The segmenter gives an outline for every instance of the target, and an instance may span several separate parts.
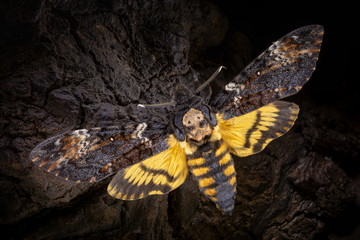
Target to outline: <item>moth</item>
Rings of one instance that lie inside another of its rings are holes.
[[[310,78],[317,62],[324,32],[323,27],[319,25],[309,25],[297,29],[280,38],[252,62],[231,81],[208,103],[195,92],[182,85],[177,87],[173,96],[174,107],[168,118],[168,124],[153,122],[141,122],[131,125],[123,125],[76,130],[52,137],[44,141],[34,148],[30,154],[31,160],[38,166],[59,177],[76,182],[96,182],[115,174],[107,188],[108,193],[117,199],[128,200],[142,199],[147,196],[166,194],[180,186],[190,174],[197,184],[201,192],[214,203],[223,214],[231,214],[234,207],[237,181],[232,154],[243,157],[260,152],[273,140],[285,134],[293,125],[300,110],[296,104],[278,100],[297,93]]]

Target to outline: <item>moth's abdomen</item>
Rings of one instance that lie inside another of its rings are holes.
[[[211,200],[216,204],[218,208],[226,214],[231,215],[235,203],[236,183],[236,174],[233,160],[225,143],[221,140],[217,140],[213,141],[209,141],[198,147],[196,151],[192,154],[187,156],[188,166],[193,179],[198,183],[200,191],[201,191]]]

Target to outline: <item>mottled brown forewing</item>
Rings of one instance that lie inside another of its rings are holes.
[[[165,141],[166,133],[166,126],[158,124],[152,125],[148,125],[145,123],[141,123],[133,126],[115,126],[100,128],[82,129],[55,136],[44,141],[34,148],[30,155],[30,157],[35,164],[54,174],[67,180],[78,181],[98,181],[116,172],[120,169],[143,160],[166,149],[167,145]]]
[[[219,112],[224,113],[226,119],[227,119],[247,113],[281,98],[297,93],[309,79],[314,71],[319,54],[324,31],[322,26],[318,25],[311,25],[297,29],[281,38],[275,42],[264,52],[253,61],[229,83],[225,87],[215,98],[211,105],[215,107]]]

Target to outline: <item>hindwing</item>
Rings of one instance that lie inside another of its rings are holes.
[[[119,199],[128,200],[140,199],[149,195],[161,195],[169,192],[180,186],[185,180],[188,172],[188,168],[184,149],[180,146],[180,142],[171,134],[167,140],[169,148],[143,161],[123,169],[117,173],[108,186],[108,193],[112,196]]]
[[[224,118],[227,119],[245,114],[274,101],[296,93],[300,90],[310,77],[315,67],[319,54],[324,31],[322,26],[318,25],[310,25],[295,30],[286,35],[275,42],[265,51],[253,61],[229,83],[225,87],[216,97],[211,105],[215,107],[220,112],[224,114]]]
[[[284,101],[276,101],[272,103],[244,115],[226,120],[224,119],[222,114],[217,115],[219,129],[218,130],[227,146],[230,152],[238,156],[243,157],[257,153],[264,149],[270,142],[286,133],[293,125],[297,117],[299,110],[298,106],[296,104]]]
[[[101,128],[82,129],[55,136],[44,141],[34,148],[31,153],[30,157],[34,163],[48,171],[67,180],[78,181],[98,181],[116,172],[120,169],[141,161],[162,151],[168,148],[166,141],[166,126],[159,124],[150,124],[142,123],[137,125],[121,126],[116,126]]]

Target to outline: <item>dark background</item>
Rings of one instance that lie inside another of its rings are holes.
[[[243,1],[201,1],[169,1],[9,1],[0,2],[0,84],[1,124],[0,181],[1,190],[0,209],[1,231],[6,237],[16,239],[184,239],[323,239],[340,240],[359,239],[360,233],[360,164],[359,154],[360,148],[359,47],[357,6],[342,2],[319,4],[304,1],[287,3]],[[300,105],[301,113],[293,130],[272,144],[260,154],[237,162],[238,186],[237,203],[233,217],[225,217],[201,195],[191,181],[168,195],[128,203],[108,198],[105,189],[110,179],[94,185],[74,186],[34,167],[27,157],[34,146],[46,138],[71,129],[132,121],[137,119],[135,104],[139,102],[155,103],[167,101],[177,83],[192,83],[189,64],[203,81],[221,64],[231,67],[217,81],[231,80],[233,74],[284,34],[307,24],[322,24],[325,30],[322,48],[316,70],[311,79],[298,94],[287,99]],[[94,23],[120,33],[113,45],[111,35],[91,31]],[[238,51],[232,55],[231,40],[235,33],[240,33]],[[109,56],[114,52],[128,61],[126,65]],[[297,206],[309,205],[292,215]],[[260,185],[253,185],[246,179],[255,179]],[[124,27],[116,28],[118,20]]]

